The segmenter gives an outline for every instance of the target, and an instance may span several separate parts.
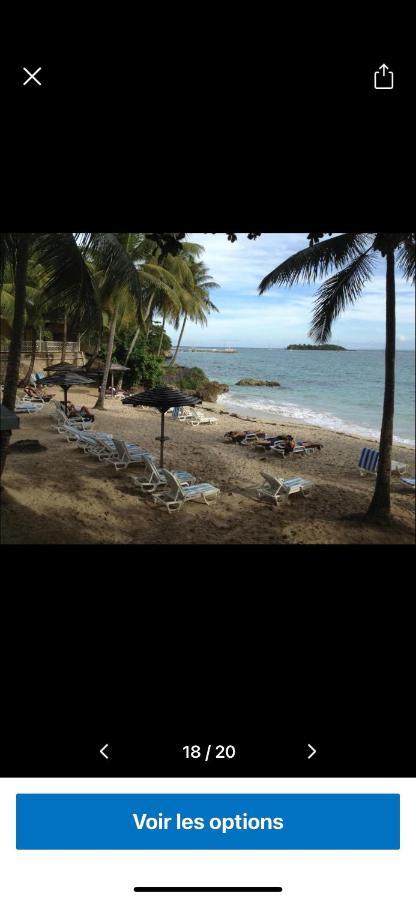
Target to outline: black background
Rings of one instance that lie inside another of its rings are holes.
[[[1,219],[16,231],[75,230],[220,232],[275,231],[400,231],[414,224],[413,150],[411,136],[414,83],[411,28],[388,9],[372,9],[368,25],[361,6],[295,9],[292,19],[249,6],[225,16],[224,10],[186,11],[181,7],[133,12],[112,9],[89,23],[86,10],[6,11],[0,67],[2,108]],[[3,547],[2,739],[0,749],[4,774],[90,774],[120,773],[133,745],[123,743],[131,732],[157,738],[160,750],[128,764],[128,774],[174,774],[179,763],[176,748],[190,742],[233,742],[242,746],[241,773],[257,775],[326,773],[337,774],[411,774],[413,747],[406,733],[414,703],[406,642],[412,635],[406,606],[412,547],[179,547]],[[373,72],[384,62],[396,73],[394,91],[373,91]],[[19,81],[24,64],[32,71],[41,64],[44,85],[23,88]],[[295,743],[279,743],[279,764],[263,738],[282,729]],[[320,753],[306,765],[302,750],[309,741],[319,743]],[[114,760],[107,764],[96,752],[106,741],[114,746]],[[237,722],[225,732],[218,727],[223,714]],[[98,708],[108,708],[93,728]],[[112,720],[116,707],[123,724]]]

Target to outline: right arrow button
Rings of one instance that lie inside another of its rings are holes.
[[[312,758],[316,753],[317,752],[315,748],[310,744],[308,742],[308,748],[311,752],[308,754],[307,758],[308,760]]]

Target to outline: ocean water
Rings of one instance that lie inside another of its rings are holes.
[[[283,420],[287,418],[341,432],[376,439],[380,436],[384,385],[384,351],[293,351],[273,349],[239,349],[235,354],[221,353],[178,351],[177,364],[202,367],[209,378],[230,385],[230,391],[221,395],[217,401],[224,409],[265,420]],[[394,441],[415,446],[415,352],[398,351],[396,355],[396,385],[394,431]],[[236,386],[236,382],[243,378],[280,381],[280,388]]]

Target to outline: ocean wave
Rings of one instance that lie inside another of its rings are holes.
[[[353,423],[349,423],[330,413],[320,413],[314,410],[289,403],[279,404],[265,398],[253,399],[255,398],[243,399],[226,393],[217,397],[217,403],[234,411],[239,411],[247,413],[253,412],[259,414],[259,418],[265,414],[298,421],[307,424],[355,436],[371,438],[379,441],[380,431],[376,430]],[[393,434],[393,442],[407,445],[411,447],[415,447],[415,441]]]

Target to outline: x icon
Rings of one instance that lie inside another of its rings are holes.
[[[29,81],[34,80],[41,87],[41,83],[35,76],[41,71],[41,67],[40,67],[33,73],[32,73],[25,67],[23,67],[23,69],[29,76],[23,84],[24,87]]]

